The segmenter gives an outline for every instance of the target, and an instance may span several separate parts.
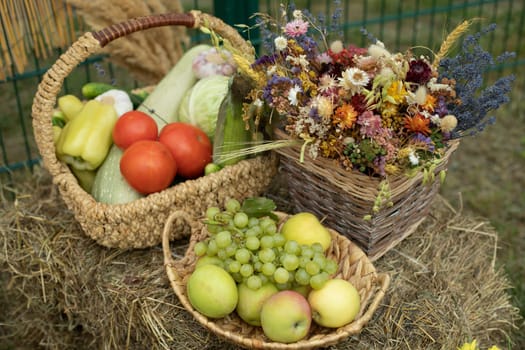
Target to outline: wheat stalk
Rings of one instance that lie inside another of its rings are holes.
[[[137,32],[118,39],[108,44],[103,50],[109,54],[109,59],[113,62],[128,69],[135,79],[146,85],[155,84],[164,77],[167,73],[180,58],[184,52],[183,48],[189,41],[185,28],[178,26],[165,26]],[[131,18],[161,13],[174,12],[181,13],[183,9],[179,1],[167,0],[147,0],[143,1],[127,0],[114,0],[110,1],[102,0],[65,0],[70,4],[72,4],[83,19],[93,30],[100,30],[116,23],[125,21]]]
[[[438,52],[435,56],[432,66],[436,69],[440,62],[445,56],[446,56],[456,43],[461,36],[465,33],[476,20],[480,20],[477,18],[473,18],[475,19],[466,20],[457,26],[453,31],[448,34],[446,38],[442,43]]]

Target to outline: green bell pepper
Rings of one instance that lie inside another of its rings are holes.
[[[118,118],[117,114],[113,106],[105,104],[96,100],[89,100],[83,107],[77,115],[64,126],[57,142],[56,149],[58,157],[63,161],[80,170],[93,170],[98,168],[102,163],[106,157],[112,144],[112,134],[113,128]]]

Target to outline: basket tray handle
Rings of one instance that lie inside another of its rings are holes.
[[[191,254],[196,243],[201,240],[206,233],[203,229],[203,225],[196,219],[192,217],[189,213],[183,210],[176,210],[169,215],[164,226],[162,234],[162,246],[165,266],[175,267],[176,266],[183,267],[181,266],[189,267],[189,266],[195,258],[195,254]],[[172,229],[176,220],[184,220],[191,228],[190,241],[183,258],[175,261],[172,256],[172,252],[170,246],[170,241]],[[177,274],[177,269],[172,269],[173,273]],[[178,279],[181,276],[174,276]]]

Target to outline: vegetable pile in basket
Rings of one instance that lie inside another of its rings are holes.
[[[148,93],[144,91],[125,91],[109,84],[91,81],[83,86],[81,98],[71,94],[60,96],[52,120],[57,157],[67,164],[83,189],[92,194],[97,201],[111,204],[126,203],[150,194],[161,191],[179,182],[197,178],[219,170],[224,166],[234,164],[244,157],[226,158],[229,149],[235,150],[245,146],[255,134],[247,128],[241,116],[242,100],[232,87],[236,84],[236,66],[229,52],[221,47],[201,44],[188,50],[166,76]]]
[[[311,213],[303,212],[287,217],[281,225],[277,216],[271,211],[276,208],[272,200],[262,197],[244,199],[242,204],[235,199],[227,199],[224,209],[209,207],[206,212],[205,224],[210,235],[204,240],[197,242],[193,248],[195,255],[199,257],[186,285],[189,301],[196,310],[210,318],[222,318],[234,312],[244,321],[253,326],[261,326],[265,335],[273,341],[285,343],[297,342],[307,336],[313,322],[327,328],[337,328],[345,326],[354,320],[360,309],[360,296],[356,288],[347,280],[333,277],[338,269],[338,262],[325,255],[332,239],[328,229]]]

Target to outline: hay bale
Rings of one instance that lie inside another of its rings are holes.
[[[164,271],[161,247],[144,250],[126,251],[103,248],[81,233],[81,229],[63,203],[46,173],[38,170],[25,181],[18,181],[14,201],[3,201],[0,210],[0,229],[2,248],[0,254],[0,309],[5,310],[0,316],[0,342],[11,348],[30,349],[41,347],[53,349],[73,348],[182,349],[233,349],[237,347],[219,339],[200,326],[181,306],[171,289]],[[334,348],[373,349],[454,349],[466,340],[477,338],[483,349],[496,343],[504,349],[511,341],[519,316],[518,311],[511,303],[507,291],[511,286],[502,271],[494,269],[497,233],[485,221],[461,215],[441,200],[436,200],[431,215],[415,233],[375,263],[379,270],[391,272],[392,283],[382,305],[362,333],[348,339]],[[281,209],[287,205],[282,193],[273,193]],[[177,254],[184,254],[185,241],[175,243]]]

